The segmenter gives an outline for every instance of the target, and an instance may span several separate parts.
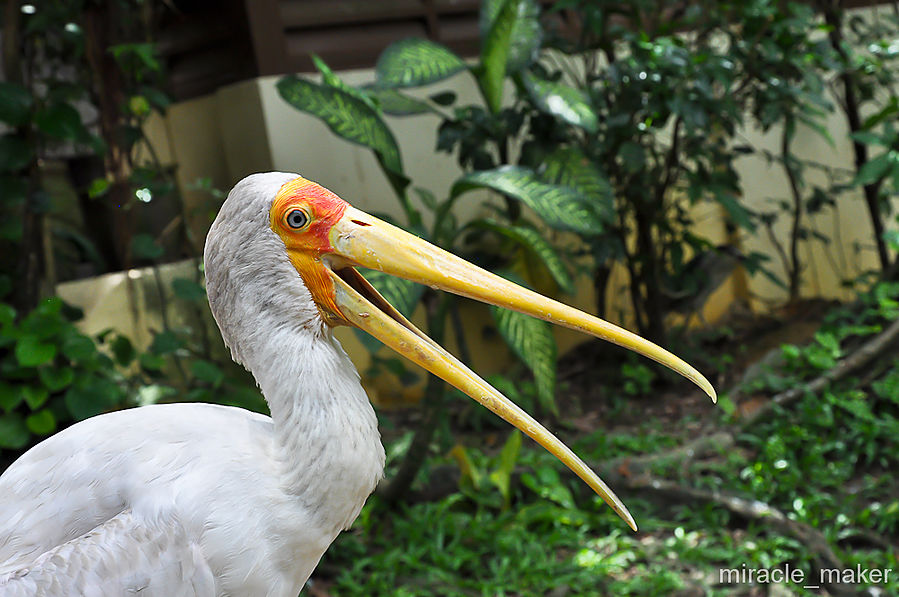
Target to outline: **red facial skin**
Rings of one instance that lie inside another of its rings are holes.
[[[272,227],[277,232],[278,228],[302,241],[303,247],[313,251],[326,252],[332,249],[328,236],[331,228],[342,216],[348,204],[334,193],[318,184],[300,177],[283,185],[277,194],[271,210]],[[298,230],[292,229],[286,222],[287,215],[296,208],[302,209],[310,219],[307,226]]]
[[[348,204],[334,193],[318,184],[300,177],[283,185],[277,194],[270,212],[270,226],[284,241],[291,261],[301,276],[326,321],[331,325],[344,322],[334,299],[334,287],[326,268],[320,261],[321,255],[333,251],[329,237],[330,230],[342,217]],[[287,221],[288,215],[296,209],[302,210],[307,215],[307,223],[299,229],[292,228]]]

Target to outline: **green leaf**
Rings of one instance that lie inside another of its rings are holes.
[[[53,296],[42,300],[36,307],[34,312],[43,317],[57,316],[61,313],[64,305],[65,304],[61,298],[57,296]]]
[[[424,290],[423,286],[407,280],[389,275],[376,270],[360,270],[364,277],[384,298],[391,305],[407,318],[413,313]],[[356,329],[356,334],[362,344],[371,352],[375,352],[380,348],[381,343],[368,334]]]
[[[579,193],[592,204],[603,222],[613,223],[616,218],[614,199],[614,192],[610,183],[599,167],[578,149],[571,147],[559,147],[543,159],[542,167],[539,173],[542,180],[552,184],[570,187]]]
[[[495,114],[499,112],[502,106],[503,90],[509,56],[509,48],[515,21],[515,12],[517,8],[518,0],[504,0],[495,18],[488,18],[490,24],[486,34],[482,34],[482,46],[480,63],[476,71],[477,78],[486,103],[491,112]],[[500,3],[496,2],[485,2],[482,6],[482,32],[485,18]]]
[[[381,111],[387,114],[395,116],[408,116],[434,112],[433,109],[425,102],[392,89],[371,88],[366,91],[373,96],[377,101]]]
[[[23,397],[18,387],[8,383],[0,381],[0,407],[3,411],[8,412],[17,407],[22,401]]]
[[[73,386],[69,388],[64,397],[65,404],[70,414],[76,420],[83,420],[102,413],[106,410],[106,400],[101,396],[96,393],[93,384],[86,387]]]
[[[536,107],[542,111],[572,125],[583,129],[594,134],[598,131],[598,118],[590,103],[588,96],[582,90],[557,82],[546,81],[526,72],[521,75],[524,86]]]
[[[894,95],[886,104],[882,109],[867,117],[862,124],[862,128],[866,130],[872,129],[879,124],[893,118],[899,111],[899,100]]]
[[[406,317],[411,317],[425,288],[419,284],[375,270],[360,270],[364,277],[394,308]]]
[[[149,101],[151,105],[162,111],[166,110],[171,104],[171,100],[162,90],[149,86],[145,85],[140,87],[140,93]]]
[[[480,486],[481,480],[481,473],[477,466],[470,457],[463,445],[457,444],[450,450],[449,454],[456,462],[459,467],[460,473],[460,478],[459,483],[461,488],[467,486],[472,489],[476,489]]]
[[[479,26],[481,37],[485,45],[499,19],[504,18],[509,19],[511,23],[506,62],[508,73],[516,72],[530,65],[535,59],[542,40],[542,30],[539,23],[539,4],[534,0],[483,0],[479,19]]]
[[[449,106],[453,104],[456,100],[457,96],[455,92],[449,91],[441,92],[432,95],[428,98],[435,103],[442,106]]]
[[[376,81],[379,86],[393,88],[402,88],[424,86],[447,78],[466,68],[465,61],[444,46],[428,40],[417,38],[408,38],[393,43],[384,50],[379,57],[375,69]]]
[[[105,178],[96,178],[91,183],[88,189],[88,194],[89,198],[94,199],[105,195],[108,191],[111,185],[110,181]]]
[[[726,192],[715,193],[715,199],[725,208],[733,222],[743,229],[751,232],[755,230],[756,226],[753,213],[739,201],[738,197],[734,193],[725,191]]]
[[[45,436],[50,434],[56,430],[56,419],[52,412],[48,409],[44,409],[27,417],[25,421],[27,427],[34,435]]]
[[[67,103],[52,103],[38,111],[35,115],[35,123],[42,132],[52,137],[63,140],[81,140],[87,138],[87,131],[82,123],[80,114],[73,106]]]
[[[153,236],[144,233],[133,235],[131,246],[132,253],[135,258],[153,261],[162,257],[164,253],[163,249],[156,241]]]
[[[518,312],[496,307],[490,307],[498,330],[510,348],[533,373],[539,400],[542,406],[553,414],[557,414],[557,407],[555,401],[556,366],[557,348],[548,323]]]
[[[90,338],[81,334],[75,334],[64,339],[61,347],[64,355],[69,359],[76,362],[84,362],[91,358],[97,353],[96,346]]]
[[[727,417],[732,418],[736,413],[738,409],[737,405],[728,395],[724,394],[725,395],[719,395],[717,405],[725,414]]]
[[[28,90],[18,84],[7,82],[0,82],[0,121],[14,127],[24,124],[29,120],[32,103],[32,97]]]
[[[140,74],[144,69],[153,72],[159,72],[162,66],[156,56],[158,47],[154,43],[144,42],[141,43],[125,43],[109,46],[108,50],[112,53],[113,57],[126,72],[130,72],[136,74]]]
[[[0,329],[5,331],[7,327],[12,327],[15,322],[16,311],[15,308],[8,304],[4,303],[0,303]]]
[[[52,392],[57,392],[67,387],[73,382],[75,375],[74,370],[70,367],[55,367],[50,366],[46,367],[42,367],[38,369],[38,374],[41,381],[48,390]]]
[[[854,183],[860,185],[865,185],[874,183],[881,179],[899,163],[899,152],[891,150],[884,153],[866,162],[859,170]]]
[[[0,136],[0,172],[11,172],[22,169],[30,163],[33,157],[33,153],[32,149],[24,139],[14,134],[8,134]]]
[[[125,336],[121,335],[117,335],[110,344],[110,348],[117,364],[124,367],[128,366],[136,358],[137,353],[131,341]]]
[[[526,473],[522,476],[522,483],[541,497],[552,501],[567,509],[573,510],[577,507],[570,489],[563,483],[556,469],[549,466],[542,466],[535,470],[534,474]]]
[[[169,330],[165,330],[157,333],[154,337],[149,348],[150,352],[157,355],[171,354],[182,348],[184,345],[183,341],[173,332]]]
[[[571,294],[575,291],[573,279],[558,254],[552,246],[536,229],[525,226],[504,225],[492,219],[472,221],[472,226],[491,230],[516,242],[539,258],[543,263],[561,289],[567,293]]]
[[[595,235],[602,232],[603,224],[595,209],[582,195],[572,188],[545,183],[532,171],[526,168],[515,166],[503,166],[495,169],[470,173],[455,181],[450,196],[454,198],[465,192],[479,188],[488,188],[520,200],[531,208],[550,226],[557,229],[574,231],[586,235]]]
[[[331,69],[318,55],[312,53],[311,57],[316,67],[322,75],[322,81],[324,85],[340,90],[362,101],[372,109],[377,111],[377,106],[369,96],[367,90],[363,91],[347,84],[335,73]]]
[[[24,336],[16,345],[15,350],[15,354],[19,364],[24,367],[33,367],[47,363],[53,360],[57,353],[57,348],[54,344],[42,341],[36,337],[32,336]]]
[[[507,0],[482,0],[479,16],[479,30],[480,36],[483,40],[488,35],[498,15],[507,2]]]
[[[121,406],[126,398],[125,390],[109,377],[94,376],[85,382],[83,376],[64,395],[66,405],[71,415],[77,420],[81,420]]]
[[[21,323],[22,334],[34,336],[38,340],[49,340],[55,336],[58,336],[69,324],[57,313],[50,313],[38,307],[29,314]]]
[[[515,9],[516,18],[512,30],[507,60],[507,72],[514,73],[526,68],[536,60],[542,42],[543,34],[539,21],[539,4],[534,0],[518,0]],[[515,4],[515,0],[510,0],[508,4]]]
[[[176,296],[183,300],[199,303],[204,303],[206,300],[206,292],[202,285],[193,280],[184,278],[175,278],[172,282],[172,288]]]
[[[21,414],[17,413],[10,413],[0,417],[0,448],[6,449],[19,450],[27,444],[31,436]]]
[[[225,376],[220,367],[214,363],[204,360],[197,360],[191,363],[191,373],[198,379],[211,384],[218,387],[224,380]]]
[[[21,387],[22,396],[30,408],[32,410],[36,410],[42,406],[45,403],[49,396],[47,388],[40,386],[34,386],[26,385]]]
[[[129,99],[128,104],[129,111],[138,118],[148,116],[151,111],[151,107],[147,98],[141,95],[134,95]]]
[[[511,481],[513,472],[518,459],[522,441],[520,431],[513,431],[505,443],[499,455],[499,466],[489,474],[489,479],[499,490],[507,507],[510,502],[511,498]]]
[[[160,355],[147,352],[148,353],[142,353],[139,357],[139,362],[142,369],[154,372],[160,371],[165,366],[165,359]]]
[[[398,146],[393,135],[376,110],[358,98],[337,88],[319,85],[292,75],[279,79],[277,85],[278,91],[282,98],[295,108],[318,117],[336,134],[348,140],[372,149],[377,155],[383,167],[394,174],[404,177],[404,173]],[[395,180],[390,181],[401,192],[406,186]]]
[[[854,140],[864,144],[871,145],[888,146],[889,144],[886,138],[868,131],[858,131],[849,135]]]

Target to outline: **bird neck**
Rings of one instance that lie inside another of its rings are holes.
[[[337,533],[350,525],[383,474],[385,456],[377,426],[377,419],[352,363],[328,327],[302,334],[281,332],[288,336],[274,339],[265,345],[272,347],[272,354],[261,355],[252,370],[270,407],[274,430],[274,450],[284,492],[299,501],[321,526]]]

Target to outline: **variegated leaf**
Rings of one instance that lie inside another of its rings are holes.
[[[394,116],[408,116],[434,112],[427,102],[409,96],[393,89],[370,87],[364,91],[376,99],[382,112]]]
[[[466,68],[465,62],[457,55],[445,47],[432,41],[416,38],[408,38],[393,43],[382,52],[378,59],[375,72],[378,85],[391,88],[415,87],[430,84],[447,78]]]
[[[530,169],[518,166],[503,166],[492,170],[472,172],[458,179],[451,189],[452,198],[476,188],[488,188],[520,200],[532,209],[550,226],[557,229],[574,231],[584,235],[596,235],[603,231],[603,223],[589,200],[576,190],[570,187],[551,184],[543,181]]]
[[[479,84],[487,105],[493,113],[498,113],[502,106],[503,88],[507,73],[514,73],[530,64],[535,58],[540,45],[541,31],[538,19],[539,10],[534,0],[489,0],[483,4],[481,13],[482,47],[480,66],[477,70]]]
[[[559,82],[547,81],[526,71],[522,76],[522,80],[526,89],[532,100],[538,109],[563,121],[583,129],[590,133],[596,133],[598,129],[598,118],[590,103],[588,96],[581,90]]]
[[[398,146],[392,133],[375,109],[362,100],[341,89],[327,85],[320,85],[293,75],[288,75],[278,81],[277,88],[282,98],[296,108],[320,118],[334,133],[348,140],[370,148],[375,151],[385,168],[395,174],[404,175]]]
[[[548,323],[518,312],[496,307],[490,307],[498,330],[508,345],[530,370],[534,376],[539,401],[544,408],[553,413],[558,414],[555,402],[556,364],[557,348]]]
[[[487,105],[491,112],[498,113],[502,107],[503,89],[506,73],[506,68],[514,17],[511,7],[518,0],[506,0],[500,7],[500,13],[492,20],[486,35],[482,35],[482,43],[480,64],[476,70],[478,83]],[[491,3],[487,2],[482,8],[482,20],[488,5],[498,5],[498,2]]]
[[[568,270],[551,244],[535,229],[527,226],[504,225],[493,220],[479,220],[472,223],[472,225],[494,231],[518,243],[538,257],[543,263],[561,289],[570,294],[574,292],[574,282]]]
[[[372,101],[365,92],[346,83],[335,73],[330,68],[320,57],[315,54],[311,54],[311,58],[318,71],[321,73],[323,86],[324,85],[338,89],[362,101],[374,109],[376,107]]]
[[[614,193],[610,183],[598,166],[594,163],[578,149],[571,147],[561,147],[554,151],[545,158],[539,174],[545,182],[568,187],[574,189],[593,205],[597,213],[604,222],[610,223],[615,221]]]
[[[509,13],[503,17],[509,19],[511,23],[506,63],[507,72],[514,73],[530,65],[536,58],[542,39],[542,29],[539,22],[539,6],[535,0],[483,0],[479,20],[479,26],[482,40],[487,40],[493,27],[505,9]]]

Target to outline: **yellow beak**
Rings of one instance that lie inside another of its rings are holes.
[[[631,332],[531,291],[469,263],[415,236],[352,207],[348,207],[329,232],[330,251],[320,256],[334,287],[334,303],[341,313],[333,314],[348,323],[364,330],[392,349],[454,386],[529,436],[564,463],[599,495],[636,531],[636,524],[624,504],[600,478],[564,444],[543,426],[419,330],[384,300],[352,266],[369,268],[473,299],[514,310],[607,340],[657,361],[696,383],[715,401],[717,395],[708,380],[693,367],[667,351]]]

